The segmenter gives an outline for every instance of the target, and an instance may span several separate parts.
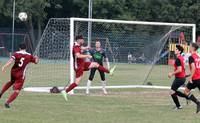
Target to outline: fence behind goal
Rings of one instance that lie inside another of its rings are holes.
[[[27,86],[37,86],[41,87],[63,86],[69,82],[74,82],[73,63],[72,55],[70,51],[74,42],[75,35],[84,35],[86,45],[91,45],[92,48],[95,48],[95,41],[97,38],[100,40],[102,47],[105,51],[110,62],[111,66],[117,65],[116,71],[113,76],[106,75],[106,78],[108,86],[119,86],[123,88],[122,84],[127,86],[136,85],[140,85],[150,83],[154,85],[170,85],[172,81],[167,78],[167,74],[172,67],[170,64],[174,57],[175,44],[180,43],[180,33],[184,33],[184,41],[181,41],[182,45],[185,47],[185,51],[188,52],[188,47],[189,43],[195,40],[195,24],[184,24],[166,23],[150,22],[130,21],[95,19],[73,18],[68,19],[62,18],[53,18],[49,20],[41,39],[34,54],[40,57],[40,63],[37,65],[31,65],[28,71],[27,80],[28,78]],[[100,79],[97,71],[92,85],[96,86],[100,85]],[[85,86],[86,82],[88,78],[89,72],[85,72],[83,79],[80,86]],[[88,38],[88,31],[92,34]],[[88,24],[92,26],[88,29]]]

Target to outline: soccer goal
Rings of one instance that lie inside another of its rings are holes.
[[[171,80],[167,78],[167,73],[173,68],[171,64],[173,65],[175,45],[180,44],[184,46],[186,54],[188,51],[189,42],[195,42],[196,24],[170,23],[153,22],[133,21],[116,20],[98,19],[76,18],[66,19],[68,18],[53,18],[49,20],[41,39],[34,54],[40,57],[40,64],[29,67],[27,79],[27,86],[32,87],[47,87],[44,89],[49,89],[48,87],[57,86],[62,86],[74,82],[74,73],[72,51],[75,36],[80,34],[84,36],[86,45],[89,45],[94,48],[95,39],[98,38],[102,42],[102,46],[105,50],[111,65],[117,65],[116,71],[112,77],[107,75],[106,77],[107,83],[107,88],[124,88],[149,87],[150,84],[152,89],[155,85],[160,87],[171,85]],[[100,88],[100,78],[97,72],[91,88],[96,89]],[[89,72],[85,72],[81,85],[76,89],[84,89],[88,76]],[[88,28],[88,24],[92,24],[90,28]],[[91,34],[87,35],[89,31]]]

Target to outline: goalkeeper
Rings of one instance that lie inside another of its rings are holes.
[[[103,61],[105,58],[105,60],[107,64],[107,68],[110,69],[110,67],[108,59],[105,52],[101,47],[101,43],[100,43],[99,39],[96,39],[95,45],[95,49],[91,50],[90,53],[92,55],[93,61],[98,63],[99,64],[103,66]],[[104,72],[98,70],[98,69],[94,68],[93,67],[90,71],[89,79],[88,79],[87,83],[86,94],[89,94],[89,90],[93,79],[96,71],[97,69],[99,72],[101,79],[102,89],[104,94],[107,94],[106,88],[104,87],[106,87],[106,83],[105,76]]]

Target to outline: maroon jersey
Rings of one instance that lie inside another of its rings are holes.
[[[189,58],[189,66],[191,71],[191,64],[194,63],[195,65],[195,72],[192,77],[192,80],[195,80],[200,79],[200,57],[195,53],[196,54],[192,54]]]
[[[12,57],[15,61],[15,62],[11,70],[11,73],[12,77],[19,79],[25,79],[25,74],[27,66],[30,62],[35,63],[36,61],[35,57],[28,53],[24,51],[17,51],[19,52],[15,52]]]
[[[175,77],[182,78],[186,77],[185,76],[185,69],[184,58],[182,56],[178,56],[174,64],[174,71],[176,71],[179,66],[181,66],[182,72],[175,74]]]
[[[76,69],[82,66],[84,66],[84,59],[80,58],[76,58],[76,55],[74,54],[78,53],[82,54],[81,46],[75,42],[73,47],[73,51],[74,65],[74,69]]]

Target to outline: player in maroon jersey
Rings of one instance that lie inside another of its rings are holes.
[[[196,114],[197,113],[200,111],[200,103],[198,99],[191,93],[191,90],[196,88],[200,89],[200,58],[197,53],[198,48],[199,48],[197,44],[196,43],[192,43],[190,46],[191,57],[190,55],[189,60],[190,75],[191,75],[189,79],[189,81],[185,88],[185,91],[184,91],[188,98],[189,99],[193,101],[197,106]]]
[[[174,65],[174,70],[173,72],[169,72],[168,77],[171,78],[173,76],[175,76],[175,78],[171,86],[171,90],[170,93],[173,100],[176,106],[174,109],[182,109],[182,106],[180,104],[177,96],[187,98],[187,96],[183,93],[179,91],[178,92],[178,88],[182,86],[182,84],[183,86],[186,80],[185,73],[185,67],[184,58],[180,55],[182,54],[184,50],[182,46],[178,45],[176,45],[176,48],[175,53],[177,58],[176,59]]]
[[[107,73],[110,73],[108,74],[113,75],[114,69],[115,71],[115,66],[109,70],[100,65],[96,62],[85,62],[84,59],[86,58],[90,58],[91,60],[92,56],[90,55],[85,55],[84,56],[83,51],[89,48],[87,47],[82,47],[83,43],[84,45],[84,40],[82,36],[81,35],[77,36],[76,37],[76,42],[74,43],[73,50],[74,67],[75,73],[76,73],[75,78],[75,82],[70,85],[69,86],[67,89],[62,91],[61,93],[67,102],[67,93],[69,92],[79,84],[83,76],[83,72],[88,70],[92,68],[96,68],[100,71]]]
[[[20,50],[14,53],[10,59],[2,68],[2,72],[5,72],[6,68],[8,68],[14,61],[14,64],[12,68],[11,69],[11,80],[6,83],[3,87],[0,93],[0,98],[12,85],[14,91],[10,96],[6,102],[5,105],[6,108],[10,108],[10,103],[14,101],[19,94],[19,93],[23,86],[25,78],[25,74],[26,70],[28,64],[32,62],[33,63],[37,64],[39,59],[38,57],[35,57],[30,54],[26,52],[26,45],[24,44],[20,44],[19,47]]]

